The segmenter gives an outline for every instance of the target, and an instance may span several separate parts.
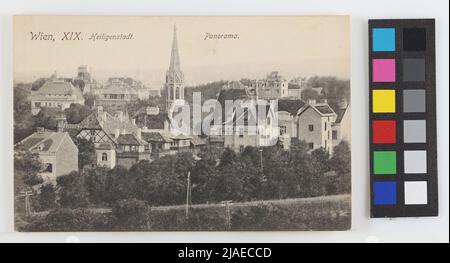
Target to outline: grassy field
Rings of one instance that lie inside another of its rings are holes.
[[[320,230],[325,231],[350,229],[351,223],[351,195],[336,195],[320,197],[247,202],[230,204],[227,214],[226,206],[219,204],[210,204],[192,205],[189,210],[189,217],[186,219],[186,206],[152,207],[149,212],[147,223],[139,226],[121,225],[116,223],[114,215],[110,209],[88,209],[79,216],[66,216],[58,217],[56,225],[48,222],[56,219],[47,220],[48,212],[36,214],[22,222],[17,222],[16,228],[20,231],[309,231]],[[61,222],[66,220],[72,223]]]
[[[351,224],[351,200],[350,195],[331,196],[310,198],[277,200],[237,203],[230,205],[230,223],[227,219],[225,206],[216,204],[191,206],[190,215],[186,220],[184,206],[170,207],[160,207],[151,209],[151,231],[158,231],[267,231],[284,231],[293,230],[297,231],[328,230],[345,230],[350,228]]]

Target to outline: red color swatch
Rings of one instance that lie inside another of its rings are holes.
[[[373,123],[373,143],[376,144],[387,144],[396,143],[396,121],[394,120],[374,120]]]

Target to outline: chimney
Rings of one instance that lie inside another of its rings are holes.
[[[326,104],[328,103],[328,100],[327,99],[323,99],[323,103]]]
[[[144,126],[143,128],[143,132],[147,132],[148,130],[147,126]]]
[[[131,120],[132,124],[135,125],[136,125],[136,119],[134,118],[132,119]]]
[[[98,106],[97,109],[98,114],[99,113],[103,112],[103,106]]]
[[[37,127],[36,130],[37,133],[41,134],[45,132],[45,128],[43,127]]]
[[[122,135],[126,135],[126,129],[124,128],[123,127],[120,131],[121,136]]]
[[[58,116],[57,118],[56,116],[57,126],[57,132],[64,132],[65,127],[66,123],[67,123],[66,118],[65,116]]]
[[[120,129],[117,128],[113,131],[115,131],[115,138],[117,139],[120,135]]]
[[[138,128],[137,131],[136,135],[139,140],[143,139],[142,138],[141,134],[142,136],[141,132],[142,134],[141,129],[141,128]]]

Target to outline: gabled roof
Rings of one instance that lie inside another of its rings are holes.
[[[172,142],[173,140],[171,139],[163,133],[159,132],[142,132],[142,139],[143,139],[148,142],[159,142],[163,143]]]
[[[77,88],[75,88],[70,82],[62,81],[64,80],[58,81],[51,80],[46,82],[45,82],[41,88],[34,92],[34,94],[45,95],[45,94],[60,95],[71,95],[82,96],[82,91]]]
[[[342,120],[347,111],[348,107],[348,105],[344,108],[340,108],[337,112],[337,116],[335,122],[336,123],[340,123]]]
[[[138,146],[147,144],[148,143],[143,140],[138,138],[136,135],[132,134],[122,134],[117,138],[117,142],[118,144],[127,145],[138,145]]]
[[[278,111],[285,111],[289,113],[294,116],[296,116],[298,112],[301,108],[305,106],[305,102],[301,100],[293,100],[283,99],[279,99],[278,102]]]
[[[67,136],[69,137],[68,133],[64,132],[43,131],[45,132],[36,132],[26,138],[17,144],[23,146],[27,150],[33,151],[39,147],[39,152],[49,153],[53,153],[57,152],[61,145],[65,137]]]
[[[114,136],[117,129],[126,131],[126,133],[137,133],[138,127],[132,124],[128,117],[124,116],[124,119],[121,121],[116,117],[112,115],[105,111],[100,112],[98,111],[94,111],[79,123],[65,126],[70,130],[77,129],[77,130],[88,129],[101,129],[108,134]]]
[[[311,108],[313,109],[322,116],[326,117],[327,116],[336,116],[336,114],[333,110],[329,105],[325,103],[320,103],[322,104],[311,104],[303,108],[301,112],[297,115],[301,115],[304,112],[309,108]]]

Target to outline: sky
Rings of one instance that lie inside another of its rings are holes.
[[[40,77],[47,77],[56,71],[60,77],[74,77],[78,66],[87,64],[94,78],[102,82],[109,77],[132,77],[142,81],[154,90],[161,87],[170,62],[173,28],[176,23],[181,67],[184,72],[186,85],[193,85],[220,80],[237,80],[243,78],[263,78],[271,71],[279,71],[287,78],[318,75],[334,76],[346,79],[350,79],[350,33],[349,16],[274,17],[141,17],[107,16],[15,16],[14,21],[14,81],[32,81]],[[94,33],[134,35],[132,40],[94,41],[88,39]],[[52,34],[56,41],[31,41],[31,32],[36,33]],[[82,32],[82,41],[61,41],[65,32]],[[206,34],[236,34],[238,39],[204,39]]]

